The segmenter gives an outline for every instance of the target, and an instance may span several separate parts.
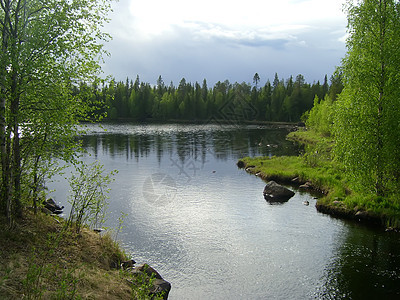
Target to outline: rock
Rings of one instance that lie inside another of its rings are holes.
[[[245,170],[248,172],[250,172],[256,167],[253,165],[249,165],[251,166],[247,166]]]
[[[163,295],[163,299],[167,299],[168,297],[169,292],[171,289],[171,284],[165,280],[163,279],[155,279],[153,282],[153,287],[150,291],[152,296],[153,295],[155,296],[159,295]]]
[[[158,272],[153,268],[147,264],[142,264],[132,268],[132,272],[134,276],[137,275],[144,273],[149,277],[151,277],[155,278],[153,282],[153,286],[150,288],[149,295],[150,299],[153,299],[153,297],[158,297],[162,296],[162,299],[167,299],[170,291],[171,289],[171,285],[168,281],[164,280]]]
[[[135,267],[135,271],[144,272],[149,276],[152,276],[154,273],[154,277],[158,279],[162,279],[161,275],[153,268],[149,265],[147,264],[143,264],[141,265],[137,265],[139,266]]]
[[[50,198],[44,201],[43,202],[44,207],[50,211],[54,214],[61,214],[63,211],[64,206],[61,207],[57,204],[55,202],[52,198]]]
[[[289,200],[295,193],[292,191],[278,184],[274,181],[269,181],[271,182],[268,182],[264,189],[264,197],[267,201],[274,202],[284,202]]]
[[[241,169],[245,167],[247,165],[243,162],[245,161],[239,160],[237,163],[237,167]]]
[[[309,182],[308,182],[304,183],[305,184],[299,186],[299,189],[312,189],[313,187],[311,183]]]
[[[292,179],[291,182],[294,183],[299,183],[299,179],[300,181],[299,177],[296,177]]]
[[[309,201],[305,200],[307,201],[303,201],[303,205],[309,206],[307,205],[309,205]]]
[[[133,268],[135,263],[136,263],[136,261],[132,259],[121,263],[121,267],[125,270],[129,268]]]

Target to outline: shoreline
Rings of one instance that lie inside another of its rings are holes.
[[[37,299],[73,299],[77,298],[104,299],[154,299],[167,299],[171,286],[159,273],[146,263],[138,264],[124,252],[123,248],[112,236],[111,230],[102,234],[84,226],[79,234],[72,228],[65,228],[64,219],[54,214],[47,214],[40,211],[35,214],[32,210],[25,209],[22,218],[18,219],[13,228],[9,228],[5,217],[0,215],[0,224],[3,229],[0,233],[0,294],[7,299],[18,299],[22,298]]]
[[[268,173],[262,170],[261,170],[264,165],[262,158],[247,158],[238,159],[237,167],[244,170],[248,173],[256,176],[265,182],[273,180],[281,184],[287,184],[301,188],[302,185],[308,184],[308,187],[303,189],[305,191],[311,193],[318,193],[322,197],[317,199],[316,210],[320,213],[324,213],[336,218],[351,220],[369,225],[390,231],[394,231],[399,232],[400,227],[388,227],[387,224],[388,220],[386,215],[379,215],[371,211],[365,210],[357,206],[353,209],[347,208],[345,203],[339,199],[331,201],[326,198],[332,192],[322,186],[315,183],[311,178],[307,178],[300,174],[300,171],[284,173],[274,172]],[[264,162],[273,161],[274,158],[271,159],[265,158]]]
[[[109,120],[111,119],[105,119],[100,122],[94,122],[99,124],[106,123],[120,123],[145,124],[183,124],[204,125],[208,124],[235,125],[250,125],[269,126],[273,126],[287,128],[295,128],[305,126],[300,122],[276,122],[272,121],[244,120],[234,120],[218,119],[214,118],[201,120],[202,119],[196,120],[174,119],[162,120],[158,120],[150,119],[140,120],[128,118],[122,119]],[[87,122],[81,122],[84,123],[89,123]]]

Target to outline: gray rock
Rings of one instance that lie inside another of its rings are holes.
[[[271,182],[268,182],[264,189],[264,190],[263,194],[265,199],[270,202],[284,202],[288,201],[291,197],[295,195],[295,193],[287,188],[281,185],[280,185],[274,181],[269,181]]]
[[[151,294],[155,296],[159,295],[163,295],[163,299],[167,299],[170,291],[171,289],[171,284],[165,280],[163,279],[155,279],[153,282],[153,287],[150,292],[151,292]]]
[[[167,299],[170,291],[171,289],[171,285],[168,281],[164,280],[158,272],[153,268],[147,264],[143,264],[141,265],[135,266],[133,267],[131,272],[135,275],[133,276],[143,274],[141,273],[146,273],[148,277],[152,277],[154,278],[153,285],[150,289],[150,294],[149,295],[150,299],[153,299],[153,297],[161,296],[164,298],[162,299]]]
[[[55,214],[61,214],[63,211],[64,206],[60,206],[52,199],[50,198],[44,201],[43,202],[44,207],[48,210]]]
[[[132,259],[129,260],[121,263],[121,267],[125,270],[129,268],[133,268],[135,263],[136,263],[136,261]]]

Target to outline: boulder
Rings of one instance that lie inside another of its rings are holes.
[[[250,172],[256,167],[252,165],[248,166],[247,166],[245,170],[248,172]]]
[[[163,297],[163,299],[168,299],[169,292],[171,289],[171,284],[165,280],[163,279],[158,279],[156,278],[153,282],[153,287],[150,292],[151,292],[152,297],[153,295],[155,296],[162,295]]]
[[[129,268],[133,268],[136,262],[135,260],[131,259],[127,261],[121,263],[121,267],[125,270]]]
[[[271,182],[268,182],[264,189],[264,190],[263,194],[265,199],[270,202],[285,202],[289,200],[295,193],[287,188],[281,185],[280,185],[274,181],[269,181]]]
[[[43,200],[43,204],[46,209],[50,211],[54,214],[61,214],[63,211],[64,206],[61,206],[61,208],[58,204],[57,205],[53,199],[50,198],[44,201]]]
[[[136,266],[133,267],[131,272],[132,272],[134,276],[138,276],[141,274],[145,273],[149,278],[153,277],[154,279],[152,283],[152,286],[149,291],[149,295],[150,299],[156,298],[161,296],[163,300],[164,299],[168,299],[168,296],[171,289],[171,285],[168,281],[164,280],[158,272],[153,268],[147,264],[144,264]]]
[[[246,165],[244,161],[240,160],[237,162],[237,167],[241,169],[244,168],[245,168]]]

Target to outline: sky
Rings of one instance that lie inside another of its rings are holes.
[[[205,78],[210,87],[218,81],[243,82],[253,83],[254,74],[258,73],[262,84],[268,80],[273,81],[276,72],[281,80],[301,74],[305,77],[306,82],[323,81],[325,75],[331,76],[346,52],[345,44],[347,19],[342,9],[343,0],[178,0],[121,0],[113,3],[113,11],[109,16],[111,20],[104,29],[114,38],[104,46],[110,53],[110,57],[105,57],[103,68],[105,75],[110,75],[119,81],[124,81],[128,77],[133,80],[139,75],[140,80],[154,85],[160,75],[167,86],[172,81],[176,87],[183,78],[192,83],[202,83]]]

